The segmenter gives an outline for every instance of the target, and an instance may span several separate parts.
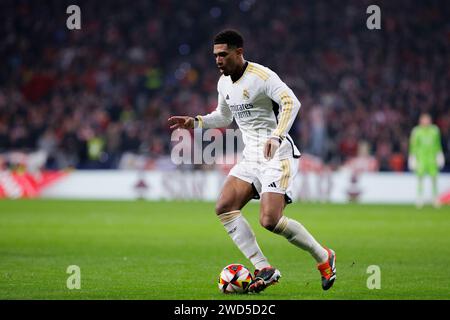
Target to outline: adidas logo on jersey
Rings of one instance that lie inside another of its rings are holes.
[[[277,187],[275,182],[272,182],[272,183],[267,186],[270,187],[276,188]]]
[[[226,96],[226,100],[229,100],[230,99],[228,93]]]

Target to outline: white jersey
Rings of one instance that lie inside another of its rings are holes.
[[[218,82],[218,105],[215,111],[205,116],[197,116],[201,128],[216,128],[229,126],[234,119],[240,128],[244,144],[243,157],[247,160],[254,161],[264,159],[263,154],[264,145],[270,137],[281,138],[282,142],[274,157],[280,159],[285,159],[291,157],[298,158],[300,153],[288,133],[295,119],[300,108],[300,103],[290,88],[279,78],[277,74],[268,68],[249,61],[243,74],[236,82],[232,82],[231,77],[222,75]]]

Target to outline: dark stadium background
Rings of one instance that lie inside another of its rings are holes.
[[[229,1],[21,1],[2,0],[0,6],[0,168],[15,168],[7,156],[7,152],[45,150],[47,157],[44,169],[80,168],[112,169],[120,167],[123,153],[145,155],[147,169],[158,169],[167,165],[167,156],[170,152],[170,133],[166,119],[173,114],[201,115],[216,107],[216,82],[219,76],[212,54],[212,37],[225,26],[239,29],[245,37],[245,58],[270,67],[292,88],[303,104],[291,133],[302,152],[316,156],[335,168],[357,155],[360,144],[365,144],[381,171],[407,171],[408,137],[421,112],[430,112],[441,130],[443,146],[447,161],[444,171],[449,171],[450,121],[450,54],[450,7],[447,1]],[[366,26],[366,9],[371,3],[381,6],[382,30],[368,30]],[[81,7],[82,30],[68,30],[66,26],[66,7],[72,3]]]

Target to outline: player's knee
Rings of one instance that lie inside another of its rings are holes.
[[[216,204],[215,211],[217,215],[220,215],[224,213],[230,212],[236,209],[230,204],[232,203],[224,202],[219,202],[217,203]]]
[[[273,231],[279,220],[279,217],[274,215],[266,214],[262,214],[260,217],[260,224],[266,229],[270,231]]]

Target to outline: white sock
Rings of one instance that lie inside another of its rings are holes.
[[[283,216],[279,221],[276,226],[273,232],[279,234],[283,236],[291,243],[300,248],[309,252],[314,258],[318,263],[324,263],[328,258],[328,254],[327,250],[323,248],[305,228],[302,224],[292,219]]]
[[[240,250],[251,262],[255,268],[261,270],[262,268],[270,266],[269,262],[263,254],[256,241],[255,235],[253,231],[245,218],[238,209],[237,210],[221,214],[220,213],[219,217],[227,232]]]

